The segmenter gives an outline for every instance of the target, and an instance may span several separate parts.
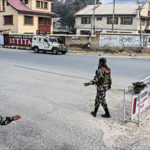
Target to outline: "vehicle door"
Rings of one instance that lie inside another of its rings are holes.
[[[50,46],[49,42],[47,38],[44,38],[43,41],[43,49],[45,50],[49,50],[49,46]]]
[[[43,38],[39,37],[37,41],[38,43],[37,42],[39,49],[43,49]]]

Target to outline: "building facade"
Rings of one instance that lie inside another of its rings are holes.
[[[53,17],[57,15],[51,11],[51,5],[52,1],[50,0],[0,0],[0,30],[10,30],[8,31],[12,33],[27,34],[36,34],[36,30],[40,30],[41,33],[46,31],[48,33],[52,33],[53,23]]]
[[[95,32],[112,32],[112,29],[116,33],[132,33],[136,34],[140,32],[139,5],[137,4],[116,4],[115,8],[114,23],[113,27],[112,28],[113,17],[113,4],[108,4],[104,5],[102,4],[98,4],[96,7],[94,15],[94,23],[92,18],[93,12],[93,5],[88,5],[80,10],[74,14],[75,19],[75,23],[76,33],[79,34],[90,34],[91,32],[91,26],[92,22],[94,26],[94,28],[93,28]],[[141,13],[141,27],[143,32],[145,32],[147,27],[147,19],[149,7],[149,3],[147,2],[143,3],[141,3],[140,6],[142,8]]]

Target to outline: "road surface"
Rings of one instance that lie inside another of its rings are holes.
[[[22,115],[22,119],[7,126],[1,126],[0,137],[0,149],[3,150],[98,150],[133,149],[141,146],[144,139],[149,141],[150,134],[149,131],[136,131],[134,136],[132,132],[136,130],[136,125],[122,125],[122,89],[133,81],[139,80],[149,75],[150,71],[150,59],[125,58],[108,57],[108,63],[112,70],[113,86],[112,90],[109,91],[107,99],[112,118],[108,119],[104,119],[99,116],[103,111],[101,107],[96,118],[94,118],[90,115],[90,111],[93,110],[94,101],[96,90],[94,86],[84,87],[83,83],[89,80],[93,77],[99,58],[98,56],[80,56],[67,54],[66,55],[35,54],[31,51],[25,51],[2,49],[0,51],[0,98],[1,102],[0,109],[0,114],[3,116],[8,116],[18,114]],[[148,136],[139,138],[137,134],[146,133]],[[150,124],[149,119],[147,124]],[[148,147],[150,146],[143,143]]]

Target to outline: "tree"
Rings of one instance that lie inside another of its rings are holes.
[[[74,19],[73,14],[79,10],[80,9],[86,6],[87,5],[94,4],[94,0],[64,0],[66,1],[62,0],[54,0],[54,4],[52,6],[52,11],[59,15],[62,20],[66,23],[68,27],[70,27],[71,30],[72,28],[72,32],[74,30],[75,18]]]

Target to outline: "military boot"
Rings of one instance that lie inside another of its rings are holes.
[[[105,114],[102,114],[101,117],[108,118],[110,118],[111,117],[108,109],[107,106],[104,108]]]
[[[91,112],[92,116],[95,117],[96,117],[96,116],[99,106],[96,106],[94,110],[94,111]]]

